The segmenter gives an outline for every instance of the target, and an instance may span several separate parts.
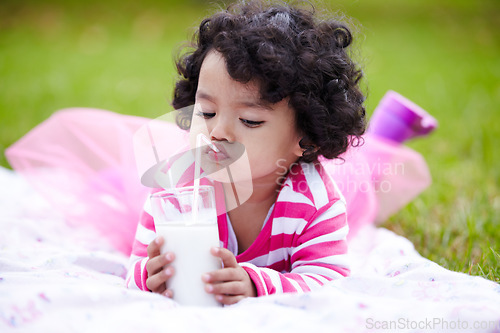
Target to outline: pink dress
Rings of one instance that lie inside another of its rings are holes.
[[[13,169],[22,175],[59,210],[64,214],[68,222],[74,225],[92,224],[116,249],[130,255],[135,233],[143,205],[151,189],[141,183],[141,177],[158,162],[178,152],[187,142],[187,133],[179,129],[175,124],[138,117],[123,115],[103,110],[83,108],[75,108],[57,111],[48,119],[36,127],[6,150],[6,156]],[[348,237],[352,238],[364,225],[382,222],[400,209],[431,184],[431,177],[425,161],[419,153],[396,142],[369,133],[364,136],[365,144],[358,148],[352,148],[343,156],[344,160],[321,160],[323,167],[336,182],[347,203],[347,217],[350,231]],[[167,142],[171,144],[158,145],[154,142]]]
[[[349,275],[350,271],[347,250],[346,236],[349,230],[346,215],[346,203],[335,183],[320,164],[298,163],[293,165],[280,189],[276,200],[270,209],[260,232],[254,242],[245,251],[238,251],[237,239],[228,216],[225,212],[224,192],[220,187],[220,183],[208,181],[205,177],[200,180],[215,186],[216,193],[222,193],[222,200],[218,200],[217,209],[222,208],[218,217],[218,225],[220,244],[231,251],[240,265],[246,271],[256,287],[257,296],[293,292],[306,292],[323,286],[326,282]],[[146,266],[148,259],[147,246],[157,236],[150,206],[146,204],[137,229],[126,281],[126,287],[148,291],[146,283],[148,273]],[[191,168],[192,163],[186,163],[186,168]]]

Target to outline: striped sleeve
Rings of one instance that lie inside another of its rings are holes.
[[[338,278],[348,276],[350,272],[348,265],[346,236],[348,232],[345,204],[341,199],[326,205],[317,211],[297,237],[296,245],[290,249],[291,261],[291,272],[279,272],[270,268],[263,268],[247,262],[240,264],[247,272],[256,286],[258,296],[280,293],[298,293],[307,292],[322,286],[327,282]]]
[[[143,211],[140,218],[135,237],[129,262],[129,267],[126,279],[126,287],[128,288],[149,291],[146,285],[146,282],[148,275],[146,268],[146,264],[148,260],[147,252],[147,248],[150,242],[154,240],[156,236],[153,219],[150,213],[149,199],[147,200]]]

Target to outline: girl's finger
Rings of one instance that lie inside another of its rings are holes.
[[[235,304],[244,299],[244,297],[239,295],[238,296],[228,295],[216,295],[215,298],[217,301],[225,305],[228,305]]]
[[[160,249],[164,242],[164,240],[162,236],[159,236],[148,245],[147,249],[147,253],[149,258],[155,257],[159,255],[160,255]]]
[[[221,283],[213,284],[208,284],[205,286],[205,290],[209,293],[215,294],[216,295],[225,295],[223,294],[232,295],[239,295],[243,296],[244,292],[243,284],[239,281],[232,281],[230,282]]]
[[[219,247],[213,247],[212,249],[211,247],[211,252],[214,256],[218,257],[222,260],[223,266],[224,268],[231,267],[237,267],[238,265],[237,261],[235,257],[232,252],[227,249]]]
[[[165,291],[161,293],[164,296],[169,298],[173,298],[173,291],[170,289],[166,289]]]
[[[173,267],[166,267],[168,268],[162,270],[156,274],[153,275],[149,277],[146,281],[146,285],[148,289],[154,292],[162,292],[166,282],[174,273],[174,271]]]
[[[148,273],[149,276],[151,276],[158,273],[159,271],[163,269],[163,267],[171,263],[172,263],[175,258],[174,254],[169,252],[162,255],[159,255],[148,260],[146,264],[146,269]]]
[[[202,276],[202,280],[205,282],[210,283],[219,283],[229,281],[238,281],[242,280],[244,276],[243,276],[237,268],[224,268],[219,270],[207,273]]]

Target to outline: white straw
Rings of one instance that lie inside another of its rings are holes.
[[[173,178],[171,173],[172,169],[172,167],[170,166],[167,172],[168,178],[169,179],[170,187],[174,189],[175,193],[176,191],[176,186],[174,185]]]
[[[204,135],[200,133],[199,136],[200,138],[201,136],[201,140],[203,140],[214,152],[219,153],[220,151],[215,144],[214,144]]]
[[[220,151],[203,133],[199,133],[196,138],[195,161],[194,180],[193,203],[192,220],[185,224],[193,224],[197,222],[199,210],[199,189],[200,185],[201,165],[201,157],[202,141],[204,141],[215,153],[219,153]]]
[[[201,142],[204,136],[201,132],[200,134],[198,134],[196,139],[195,156],[194,182],[193,202],[192,213],[192,220],[190,221],[188,220],[186,224],[192,224],[196,223],[198,218],[198,214],[199,194],[200,181],[201,167]]]

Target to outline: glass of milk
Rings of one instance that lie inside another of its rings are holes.
[[[181,305],[196,306],[220,306],[212,294],[208,294],[204,289],[204,283],[201,278],[204,273],[210,272],[221,268],[221,263],[219,259],[210,254],[210,247],[219,247],[219,239],[214,190],[213,186],[199,186],[197,191],[192,187],[175,188],[153,193],[150,198],[156,233],[164,238],[165,242],[161,249],[161,253],[172,252],[176,255],[172,265],[176,273],[167,281],[167,287],[173,291],[173,299]]]

